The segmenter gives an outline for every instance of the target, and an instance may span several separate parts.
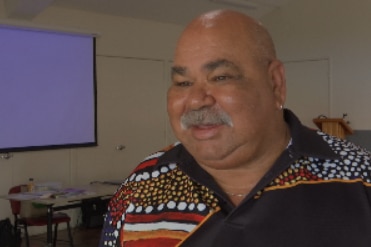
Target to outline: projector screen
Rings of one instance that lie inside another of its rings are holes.
[[[7,152],[91,146],[97,145],[96,104],[95,49],[95,39],[93,35],[77,34],[62,32],[26,29],[4,26],[0,26],[0,137],[0,153]]]

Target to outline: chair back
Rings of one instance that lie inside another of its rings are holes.
[[[14,215],[18,215],[20,214],[21,206],[21,202],[19,201],[14,200],[10,200],[10,203],[13,216]],[[23,186],[26,186],[24,185],[16,185],[18,186],[11,187],[8,192],[8,194],[20,193]]]

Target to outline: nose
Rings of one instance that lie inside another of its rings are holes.
[[[190,110],[196,110],[205,107],[214,105],[216,101],[211,89],[209,88],[207,84],[195,84],[190,91],[188,96],[188,105]]]

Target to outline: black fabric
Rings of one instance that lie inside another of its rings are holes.
[[[5,218],[7,219],[0,220],[0,246],[3,247],[14,247],[18,246],[17,241],[18,243],[16,235],[14,231],[14,228],[9,219],[10,218]]]
[[[82,201],[82,207],[81,205],[82,213],[82,217],[83,225],[88,228],[102,227],[103,226],[104,218],[104,214],[106,213],[109,200],[110,199],[105,199],[103,200],[99,198],[93,198],[91,199],[86,199]]]
[[[246,247],[250,246],[257,247],[291,247],[295,246],[306,247],[347,247],[351,246],[358,247],[371,247],[371,211],[367,200],[362,192],[363,188],[362,184],[329,183],[324,186],[323,184],[295,187],[288,190],[273,191],[270,196],[262,197],[259,201],[247,203],[238,208],[232,217],[225,212],[220,211],[197,229],[181,246],[186,247]]]

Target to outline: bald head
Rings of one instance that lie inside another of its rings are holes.
[[[200,40],[208,41],[212,41],[212,39],[223,39],[229,41],[229,44],[235,46],[241,46],[241,49],[245,51],[246,55],[256,59],[258,61],[265,63],[276,59],[276,55],[274,45],[270,35],[264,27],[258,22],[252,18],[237,11],[225,10],[216,10],[203,14],[192,21],[184,30],[178,42],[177,51],[184,45],[194,42],[195,47]]]

